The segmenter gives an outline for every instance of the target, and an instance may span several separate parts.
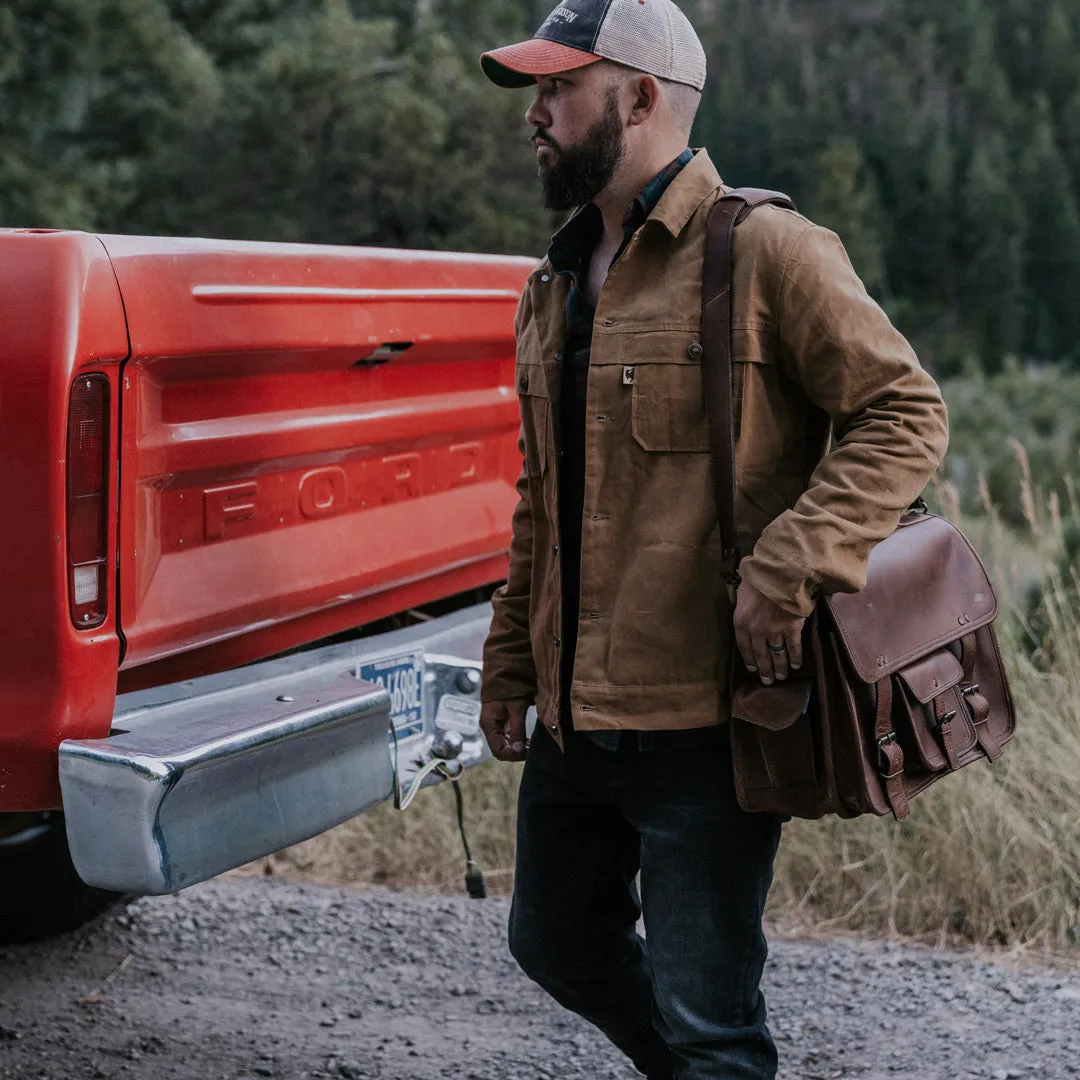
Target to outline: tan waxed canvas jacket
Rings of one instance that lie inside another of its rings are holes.
[[[687,730],[727,721],[734,650],[733,611],[721,573],[700,351],[702,269],[708,213],[724,189],[707,153],[700,151],[678,176],[610,272],[597,306],[587,397],[586,477],[577,650],[570,699],[575,729]],[[941,463],[947,444],[947,415],[937,386],[858,279],[836,235],[787,210],[766,205],[736,230],[733,288],[738,517],[743,552],[742,577],[787,611],[806,617],[819,594],[861,589],[871,549],[890,534]],[[543,261],[527,283],[517,315],[517,383],[522,415],[520,446],[523,460],[507,584],[495,595],[493,623],[484,654],[483,699],[535,701],[541,721],[559,737],[562,594],[558,546],[557,415],[568,281]]]

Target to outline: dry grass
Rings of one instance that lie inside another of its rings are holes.
[[[770,910],[771,923],[780,931],[837,931],[893,935],[1002,948],[1030,948],[1080,958],[1080,581],[1052,570],[1063,544],[1060,508],[1051,502],[1040,511],[1028,476],[1020,495],[1029,531],[1022,537],[1003,529],[993,512],[967,528],[991,564],[1009,611],[1000,625],[1019,715],[1019,736],[998,766],[976,765],[938,785],[916,802],[912,821],[795,822],[787,829]],[[315,840],[258,864],[266,872],[331,883],[378,883],[460,889],[463,864],[449,789],[428,790],[404,816],[384,807]],[[470,775],[465,784],[471,838],[479,861],[492,874],[493,889],[508,888],[513,857],[514,799],[518,770],[488,765]],[[1018,611],[1042,578],[1055,648],[1051,658],[1027,655]],[[955,514],[951,492],[944,488],[939,500]]]
[[[448,783],[423,790],[404,814],[386,804],[315,839],[246,867],[244,872],[271,874],[288,879],[338,885],[375,884],[460,890],[463,886],[464,855],[458,830],[453,793]],[[516,796],[520,768],[491,763],[471,771],[463,783],[469,841],[476,861],[484,869],[491,892],[508,892],[512,882]]]
[[[889,820],[798,822],[789,827],[780,860],[772,910],[773,919],[784,929],[832,929],[926,938],[942,943],[959,940],[987,946],[1030,947],[1063,954],[1080,948],[1080,811],[1076,798],[1080,766],[1080,662],[1070,677],[1042,675],[1014,656],[1012,665],[1022,727],[1018,739],[998,766],[975,766],[935,787],[917,802],[912,820],[901,825]]]

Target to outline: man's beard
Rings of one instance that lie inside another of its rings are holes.
[[[613,91],[608,97],[603,115],[577,145],[565,148],[553,146],[557,154],[556,163],[550,167],[539,166],[538,174],[542,183],[545,206],[549,210],[566,211],[590,202],[610,184],[621,161],[625,146],[624,130],[618,110],[618,95]]]

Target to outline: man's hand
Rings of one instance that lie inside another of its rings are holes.
[[[526,715],[529,705],[527,701],[508,701],[504,702],[487,702],[482,705],[480,725],[492,754],[498,760],[508,762],[525,761],[527,748],[526,729]]]
[[[739,585],[734,625],[737,644],[747,669],[750,673],[759,675],[763,684],[768,686],[777,681],[785,681],[791,672],[800,670],[803,662],[802,649],[802,632],[806,620],[788,613],[746,582]]]

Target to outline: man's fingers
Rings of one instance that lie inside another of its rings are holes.
[[[784,638],[780,637],[768,640],[768,649],[777,681],[786,681],[790,674],[789,663],[790,658],[787,644]]]
[[[498,760],[506,762],[524,761],[526,755],[525,718],[528,706],[523,702],[489,702],[482,705],[480,725],[492,755]]]
[[[492,702],[482,705],[480,724],[489,748],[493,756],[499,760],[507,760],[508,747],[507,742],[507,732],[509,721],[509,712],[507,703],[499,702]]]
[[[803,657],[802,634],[803,622],[786,634],[787,652],[792,671],[800,671],[803,665]]]
[[[523,760],[527,749],[526,730],[526,708],[524,704],[515,702],[508,705],[509,716],[506,733],[507,747],[512,760]]]
[[[751,638],[749,634],[743,631],[736,629],[736,642],[747,671],[753,674],[757,672],[757,667]]]
[[[777,681],[785,681],[804,664],[801,635],[805,620],[794,616],[744,581],[739,589],[734,622],[737,645],[748,671],[758,674],[763,684],[770,685]]]
[[[767,637],[755,635],[752,640],[755,661],[758,673],[763,684],[769,686],[775,682],[774,668],[774,655],[769,651]]]

